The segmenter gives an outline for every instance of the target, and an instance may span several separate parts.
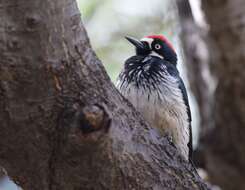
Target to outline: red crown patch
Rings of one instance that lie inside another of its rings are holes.
[[[169,47],[170,48],[174,51],[175,51],[174,47],[173,46],[167,39],[164,35],[148,35],[150,36],[146,36],[146,38],[159,39],[166,43]]]

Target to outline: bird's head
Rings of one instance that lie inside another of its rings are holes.
[[[177,64],[177,56],[175,51],[173,47],[169,41],[162,35],[151,35],[145,37],[140,40],[130,37],[126,37],[126,39],[136,47],[136,53],[137,55],[146,56],[150,56],[148,55],[155,56],[160,57],[160,58],[165,60],[175,65]]]

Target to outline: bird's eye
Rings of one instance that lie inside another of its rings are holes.
[[[155,47],[155,49],[159,50],[160,48],[161,50],[161,45],[160,44],[156,44]]]

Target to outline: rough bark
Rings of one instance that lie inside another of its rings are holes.
[[[191,167],[180,155],[174,147],[166,138],[160,137],[156,131],[145,124],[141,117],[119,93],[112,84],[101,63],[96,57],[90,46],[86,32],[80,20],[80,16],[75,0],[0,0],[0,135],[0,164],[7,170],[9,175],[25,190],[68,189],[80,190],[103,189],[143,189],[208,189]]]
[[[213,41],[212,46],[209,47],[212,58],[212,68],[218,80],[218,86],[215,95],[215,113],[214,117],[215,123],[215,128],[210,134],[206,135],[205,142],[206,146],[205,153],[207,168],[212,182],[220,185],[223,190],[241,190],[245,189],[245,140],[244,136],[245,132],[245,90],[244,86],[245,76],[245,14],[245,1],[241,0],[205,0],[203,3],[203,8],[210,26],[210,30],[209,34]]]

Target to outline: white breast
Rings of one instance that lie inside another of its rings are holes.
[[[163,83],[159,84],[158,87],[159,90],[149,89],[140,88],[136,87],[134,83],[126,84],[119,81],[117,82],[117,86],[124,97],[128,99],[134,106],[139,112],[141,112],[146,121],[153,127],[158,128],[163,135],[170,135],[172,138],[174,143],[184,157],[188,160],[188,155],[189,153],[187,145],[189,141],[189,128],[188,117],[186,109],[187,109],[184,103],[181,91],[178,87],[178,81],[174,78],[172,76],[168,76]]]

